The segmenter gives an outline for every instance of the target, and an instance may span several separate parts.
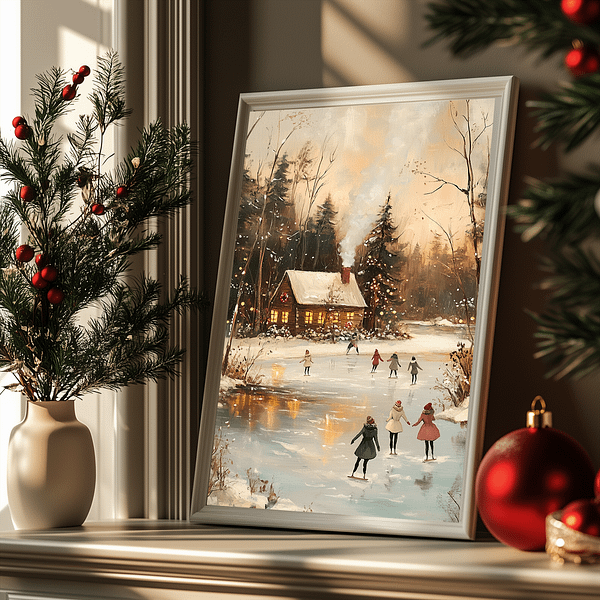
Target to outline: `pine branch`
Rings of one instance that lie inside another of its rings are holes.
[[[541,316],[530,313],[532,317],[538,324],[538,330],[534,335],[538,342],[539,350],[534,357],[544,359],[552,366],[545,376],[559,378],[567,376],[581,378],[596,370],[600,360],[600,319],[597,314],[589,315],[559,307]]]
[[[516,205],[512,205],[507,208],[507,213],[516,223],[515,230],[521,234],[524,241],[529,241],[538,236],[548,240],[553,244],[560,243],[577,244],[597,230],[600,225],[599,217],[594,207],[594,198],[600,186],[600,168],[591,168],[589,174],[571,174],[565,179],[546,182],[531,180],[523,195],[523,199]]]
[[[438,32],[426,42],[427,47],[449,37],[451,51],[458,56],[467,57],[484,50],[498,42],[520,43],[547,59],[555,53],[561,53],[571,46],[574,38],[596,46],[600,44],[600,29],[590,27],[582,27],[568,20],[562,13],[559,0],[439,0],[429,3],[426,18],[431,28]]]
[[[562,91],[557,93],[544,95],[543,100],[527,102],[527,106],[534,109],[533,114],[539,121],[534,131],[542,133],[536,144],[546,150],[554,142],[561,141],[566,144],[565,151],[570,151],[577,147],[600,128],[600,73],[578,79],[573,82],[563,85]]]
[[[131,110],[126,108],[125,101],[125,85],[124,70],[115,52],[109,52],[106,56],[98,58],[96,78],[94,84],[94,89],[89,98],[94,108],[93,115],[102,134],[106,132],[108,127],[131,114]]]

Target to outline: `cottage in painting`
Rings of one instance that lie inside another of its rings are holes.
[[[341,273],[287,270],[276,290],[270,304],[269,325],[284,326],[294,335],[332,325],[336,325],[341,328],[358,328],[362,326],[364,311],[366,304],[353,274],[349,268],[344,268]]]

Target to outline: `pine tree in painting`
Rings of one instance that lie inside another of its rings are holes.
[[[391,212],[392,208],[390,194],[387,198],[378,215],[377,220],[364,242],[364,252],[358,270],[358,281],[367,306],[365,326],[372,330],[385,328],[388,323],[396,318],[398,302],[398,287],[399,281],[395,273],[404,259],[397,249],[398,237],[396,233],[397,227],[393,224]]]

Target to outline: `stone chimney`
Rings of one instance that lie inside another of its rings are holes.
[[[350,280],[350,276],[351,268],[349,267],[342,267],[341,275],[341,279],[343,284],[349,284]]]

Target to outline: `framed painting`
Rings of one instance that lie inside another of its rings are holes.
[[[475,531],[474,475],[481,455],[503,229],[518,87],[513,76],[446,81],[245,94],[240,97],[211,336],[192,504],[192,521],[203,523],[470,539]]]

